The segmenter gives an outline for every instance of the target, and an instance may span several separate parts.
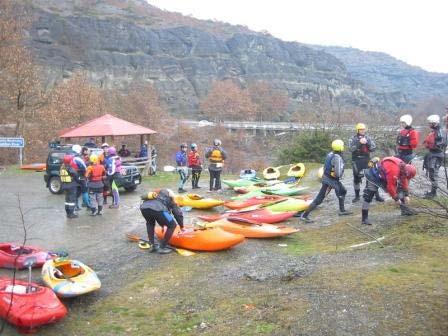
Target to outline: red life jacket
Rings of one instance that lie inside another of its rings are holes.
[[[401,130],[397,138],[397,141],[398,149],[405,150],[411,150],[416,148],[418,143],[418,133],[415,129],[411,128],[405,128]]]
[[[103,165],[97,164],[98,165],[89,166],[87,169],[87,175],[89,179],[89,181],[96,182],[100,182],[105,174],[105,169]]]
[[[436,149],[436,143],[435,139],[436,133],[434,130],[427,135],[424,141],[424,144],[426,148],[431,150]]]

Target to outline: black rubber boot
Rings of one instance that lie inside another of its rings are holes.
[[[424,198],[427,199],[431,199],[437,196],[437,188],[432,186],[431,191],[425,193]]]
[[[379,192],[379,191],[380,190],[376,191],[375,196],[375,200],[378,202],[383,202],[386,200],[382,197],[381,196]]]
[[[102,212],[103,206],[98,206],[98,210],[97,215],[102,215]]]
[[[313,223],[314,221],[308,217],[309,213],[310,212],[303,212],[301,216],[300,215],[300,220],[308,224]]]
[[[364,210],[363,208],[362,213],[362,224],[365,225],[371,225],[373,224],[369,221],[368,216],[368,210]]]
[[[340,210],[338,214],[340,215],[338,216],[342,216],[349,215],[353,214],[353,212],[345,209],[341,209],[343,210]]]
[[[359,189],[355,189],[355,197],[352,201],[352,203],[356,203],[356,202],[360,201],[360,191]]]
[[[98,214],[98,210],[95,208],[94,207],[90,208],[91,210],[91,214],[89,215],[93,216],[96,216]]]
[[[402,216],[410,216],[417,215],[417,212],[413,210],[405,205],[401,204],[403,205],[400,205],[401,213]]]

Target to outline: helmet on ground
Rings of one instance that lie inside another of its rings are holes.
[[[109,147],[108,150],[108,154],[111,155],[116,155],[117,151],[116,153],[116,148],[114,147]]]
[[[332,142],[331,147],[333,151],[341,152],[344,151],[344,142],[342,140],[338,139]]]
[[[101,148],[109,147],[108,143],[103,143],[101,146]]]
[[[366,125],[363,123],[357,123],[355,127],[356,131],[362,130],[366,130]]]
[[[196,143],[192,143],[190,146],[191,149],[194,150],[192,149],[197,149],[197,144]]]
[[[187,148],[188,147],[186,143],[181,143],[180,146],[181,150],[183,148]]]
[[[73,158],[73,155],[67,154],[65,156],[64,154],[63,160],[63,164],[65,165],[69,165],[71,162]]]
[[[440,116],[438,115],[430,115],[427,119],[428,122],[430,123],[439,124],[440,122]]]
[[[99,161],[99,159],[97,155],[93,154],[91,155],[90,155],[89,159],[92,164],[97,164]]]
[[[413,119],[411,115],[407,114],[400,117],[400,122],[403,122],[406,126],[410,126],[412,123]]]
[[[221,144],[221,140],[219,139],[214,139],[213,143],[215,147],[216,146],[220,146]]]
[[[72,151],[78,154],[80,154],[82,150],[82,147],[80,145],[76,144],[72,146]]]
[[[404,168],[405,173],[407,178],[410,179],[412,179],[416,174],[416,167],[410,164],[406,164]]]

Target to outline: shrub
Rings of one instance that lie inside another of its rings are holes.
[[[280,149],[278,156],[278,164],[287,164],[306,161],[307,162],[323,162],[326,155],[331,149],[331,145],[332,139],[330,134],[323,131],[305,131],[294,138],[291,143],[288,143],[284,148]]]

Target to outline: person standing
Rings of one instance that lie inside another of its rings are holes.
[[[174,232],[177,224],[179,225],[182,231],[184,229],[183,216],[181,209],[176,204],[173,199],[174,195],[172,191],[168,189],[163,189],[158,192],[151,192],[141,198],[144,200],[140,207],[141,212],[146,221],[147,232],[148,234],[148,239],[151,245],[151,249],[150,252],[157,252],[161,254],[171,253],[173,250],[168,247],[168,243]],[[156,221],[162,228],[166,226],[166,232],[158,247],[155,244],[155,227]]]
[[[411,163],[411,162],[415,156],[414,155],[413,150],[415,150],[419,142],[419,134],[412,126],[413,117],[407,114],[400,117],[400,125],[402,129],[400,131],[396,141],[397,147],[397,153],[396,157],[400,158],[402,160],[406,163]]]
[[[91,209],[91,216],[102,215],[103,203],[103,189],[104,185],[103,180],[106,174],[104,166],[99,163],[99,159],[97,155],[91,155],[90,158],[91,165],[87,167],[86,173],[86,177],[88,182],[88,186],[90,199]]]
[[[200,188],[198,184],[202,170],[202,163],[198,149],[197,144],[193,143],[192,143],[190,147],[191,150],[188,154],[188,166],[192,171],[192,189],[196,189]]]
[[[224,162],[227,158],[227,154],[221,146],[222,145],[221,140],[215,139],[213,142],[213,146],[206,151],[205,156],[209,161],[210,184],[209,191],[210,193],[214,190],[221,192],[221,174]]]
[[[187,156],[187,143],[183,143],[180,145],[180,149],[176,154],[175,158],[177,167],[176,166],[176,170],[178,173],[180,178],[179,182],[178,191],[179,193],[183,193],[187,191],[184,188],[184,186],[187,181],[189,177],[188,163]]]
[[[425,194],[424,198],[433,198],[437,195],[439,172],[439,170],[442,164],[447,144],[447,139],[445,134],[440,125],[440,115],[430,115],[427,119],[431,131],[426,137],[423,144],[428,149],[428,153],[425,155],[424,160],[423,169],[426,170],[428,176],[431,182],[431,190]]]
[[[128,149],[126,144],[122,144],[122,146],[120,150],[118,151],[118,155],[121,157],[130,157],[131,155],[131,153],[129,149]]]
[[[345,196],[347,191],[343,184],[340,181],[344,173],[344,158],[343,160],[344,142],[338,138],[331,143],[332,152],[328,153],[324,165],[324,171],[322,179],[322,185],[320,190],[316,197],[315,197],[307,210],[303,212],[300,218],[303,222],[310,223],[314,222],[309,217],[309,215],[317,206],[321,204],[324,199],[332,189],[334,189],[339,203],[339,216],[352,214],[352,212],[345,210]]]
[[[386,190],[393,199],[400,204],[401,214],[403,216],[415,215],[415,212],[407,207],[409,200],[409,182],[416,174],[416,168],[412,165],[407,163],[396,157],[385,157],[378,163],[366,170],[366,185],[363,192],[362,217],[362,224],[367,225],[372,225],[368,218],[370,203],[380,187]]]
[[[115,147],[109,147],[107,152],[108,156],[106,159],[106,164],[105,166],[106,170],[106,174],[109,181],[110,188],[112,192],[113,203],[108,208],[115,209],[119,208],[120,199],[119,192],[117,184],[117,180],[121,177],[121,160],[116,151]]]
[[[108,156],[108,151],[109,147],[108,143],[103,143],[101,146],[102,150],[103,150],[101,154],[98,156],[99,162],[102,165],[106,168],[106,163]],[[109,181],[107,178],[102,182],[104,183],[103,190],[103,205],[107,205],[107,198],[110,194],[110,186]]]
[[[356,128],[356,133],[349,141],[349,147],[352,154],[352,162],[353,178],[355,197],[352,201],[354,203],[360,201],[360,188],[364,174],[364,170],[368,168],[368,164],[370,160],[370,153],[376,150],[376,145],[372,138],[366,135],[366,125],[362,123],[358,123],[355,128]],[[384,202],[384,199],[380,196],[379,192],[375,195],[375,199],[380,202]]]
[[[76,218],[79,216],[75,212],[77,193],[78,184],[76,181],[78,176],[77,172],[72,166],[73,155],[66,154],[63,159],[63,163],[60,168],[59,172],[62,186],[61,187],[65,194],[65,209],[67,218]]]
[[[151,160],[150,175],[156,175],[157,167],[157,151],[154,145],[152,145],[151,148]]]
[[[86,177],[85,179],[85,174],[87,167],[84,161],[85,160],[81,157],[82,147],[77,144],[72,146],[72,150],[74,154],[71,165],[76,171],[78,175],[77,182],[79,186],[78,187],[76,201],[76,210],[80,210],[78,198],[82,195],[82,205],[90,209],[90,201],[88,193],[87,184]]]

